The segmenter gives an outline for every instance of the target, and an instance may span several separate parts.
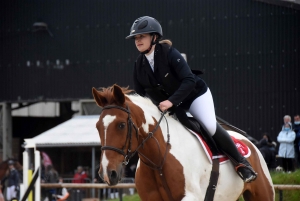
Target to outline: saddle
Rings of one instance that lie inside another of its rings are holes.
[[[189,129],[199,134],[207,144],[208,146],[211,150],[214,156],[218,154],[223,152],[222,151],[218,149],[218,148],[211,135],[207,133],[205,129],[202,126],[194,117],[190,117],[187,115],[185,110],[181,108],[176,108],[176,111],[174,111],[179,122]],[[244,136],[250,140],[251,141],[252,136],[250,136],[244,131],[240,129],[235,127],[227,122],[221,118],[217,116],[216,117],[217,121],[225,130],[229,130],[234,131]]]

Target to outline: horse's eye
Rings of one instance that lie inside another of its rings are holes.
[[[118,127],[119,129],[123,129],[125,127],[125,123],[123,122],[119,124]]]

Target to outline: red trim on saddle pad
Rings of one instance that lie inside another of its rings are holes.
[[[237,139],[232,136],[231,137],[235,144],[237,148],[241,155],[242,155],[246,158],[247,158],[251,155],[251,151],[248,146],[245,145],[241,140]],[[192,134],[196,136],[203,148],[211,164],[212,162],[212,153],[206,142],[205,142],[200,134],[193,132],[195,131],[189,130]],[[229,159],[229,158],[226,156],[221,154],[217,156],[213,156],[219,158],[220,162],[220,164],[222,164],[230,160]]]

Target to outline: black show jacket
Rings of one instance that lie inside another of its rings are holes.
[[[133,76],[134,82],[134,89],[140,96],[148,96],[156,105],[165,100],[169,100],[172,104],[177,107],[180,106],[188,110],[193,101],[207,91],[207,85],[201,78],[193,74],[187,63],[179,52],[179,51],[167,44],[156,44],[154,52],[154,72],[153,72],[145,55],[140,54],[135,63]]]

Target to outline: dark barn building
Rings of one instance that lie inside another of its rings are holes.
[[[0,102],[17,103],[29,103],[45,101],[56,101],[65,106],[65,116],[41,121],[44,127],[34,119],[13,117],[13,136],[23,138],[32,137],[71,117],[73,113],[69,107],[70,101],[92,98],[91,87],[111,86],[116,83],[122,86],[133,86],[131,80],[133,64],[138,54],[133,41],[125,39],[134,20],[141,16],[147,15],[155,17],[162,25],[165,38],[172,40],[175,47],[187,55],[187,61],[191,68],[202,70],[206,73],[202,76],[209,86],[214,97],[216,114],[259,140],[264,132],[269,132],[275,140],[281,128],[283,115],[300,113],[300,10],[251,0],[186,0],[163,1],[159,0],[144,1],[134,0],[100,1],[94,0],[81,1],[77,0],[69,1],[54,0],[50,1],[15,1],[5,0],[1,2],[0,22]]]

